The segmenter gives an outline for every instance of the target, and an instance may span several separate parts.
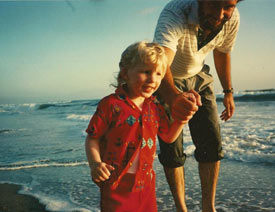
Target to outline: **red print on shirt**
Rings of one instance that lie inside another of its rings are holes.
[[[136,174],[136,178],[133,190],[138,190],[143,189],[146,184],[151,182],[154,172],[152,167],[156,151],[156,136],[167,133],[169,126],[167,117],[162,106],[154,101],[154,97],[146,99],[141,110],[130,100],[122,88],[118,88],[115,94],[112,94],[102,99],[99,103],[96,111],[92,118],[86,131],[91,137],[100,140],[100,149],[102,161],[115,167],[115,169],[106,183],[110,183],[112,189],[115,189],[118,185],[122,177],[127,171],[131,165],[139,149],[140,150],[139,161],[139,166]]]

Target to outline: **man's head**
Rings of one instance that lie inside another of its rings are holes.
[[[230,19],[238,2],[242,0],[198,0],[199,4],[199,17],[200,27],[205,30],[209,30],[214,31],[221,29],[224,24]]]

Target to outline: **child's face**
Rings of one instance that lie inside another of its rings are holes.
[[[154,66],[140,63],[138,64],[132,68],[128,69],[126,79],[128,90],[128,94],[131,99],[143,97],[141,98],[148,98],[159,88],[161,81],[163,78],[165,74],[165,70],[162,65]]]

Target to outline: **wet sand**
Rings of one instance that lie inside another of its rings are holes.
[[[221,167],[217,189],[216,200],[216,208],[217,212],[268,212],[275,211],[274,196],[275,185],[274,180],[275,171],[274,170],[274,165],[268,164],[245,163],[227,160],[226,159],[221,161]],[[21,188],[21,186],[12,184],[0,184],[0,212],[50,212],[35,198],[28,195],[18,194],[18,192]],[[201,211],[201,196],[200,181],[198,173],[197,163],[194,158],[189,157],[187,160],[185,166],[185,178],[186,202],[189,212],[196,212]],[[164,175],[163,168],[156,159],[155,164],[155,168],[157,175],[156,187],[158,210],[160,212],[172,212],[176,211],[174,202]],[[87,208],[89,206],[93,208],[90,212],[99,211],[99,190],[94,190],[97,194],[96,199],[94,199],[95,204],[91,206],[89,201]],[[61,209],[54,208],[51,210],[62,211]],[[74,211],[73,207],[70,211]]]
[[[18,194],[18,192],[21,188],[21,186],[17,185],[8,184],[4,183],[6,184],[0,184],[0,211],[3,212],[48,212],[43,204],[39,203],[37,199],[33,197],[28,195]]]

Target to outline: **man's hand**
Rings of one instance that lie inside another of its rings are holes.
[[[181,122],[184,123],[188,122],[193,116],[196,111],[198,110],[198,106],[201,106],[201,99],[199,94],[193,90],[191,90],[187,92],[180,92],[175,86],[172,73],[170,67],[173,61],[175,56],[175,52],[172,50],[166,47],[164,47],[166,56],[167,56],[167,64],[168,64],[167,68],[166,73],[161,83],[161,85],[158,91],[162,99],[170,106],[172,118]]]
[[[222,119],[220,120],[226,121],[228,120],[232,117],[235,110],[235,106],[234,102],[233,95],[232,93],[226,93],[224,97],[223,103],[225,107],[225,109],[221,114],[220,118]]]
[[[185,122],[188,122],[193,116],[198,109],[199,108],[197,107],[202,105],[200,96],[196,91],[192,90],[189,90],[191,91],[180,93],[182,94],[177,94],[173,100],[172,100],[170,105],[171,109],[171,114],[173,118],[173,119],[178,120]]]
[[[109,172],[114,170],[114,167],[103,162],[98,162],[94,164],[93,164],[91,168],[91,175],[92,179],[96,182],[100,182],[103,181],[108,180],[111,174],[111,173]]]

